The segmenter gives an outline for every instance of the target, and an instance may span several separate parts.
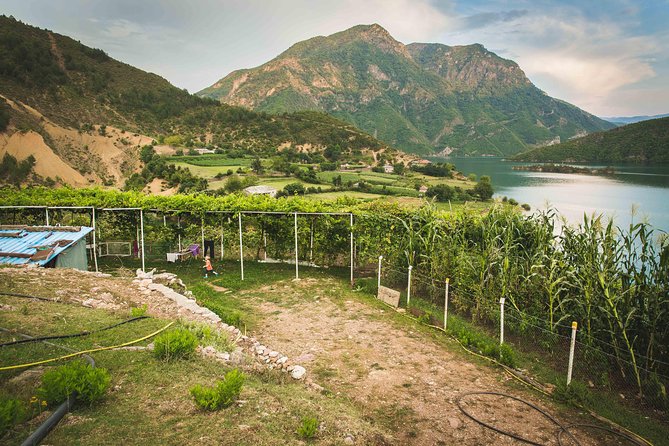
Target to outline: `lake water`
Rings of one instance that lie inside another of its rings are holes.
[[[487,175],[491,177],[496,197],[506,196],[515,199],[520,203],[528,203],[533,210],[553,207],[570,222],[581,222],[584,214],[602,213],[614,219],[616,225],[626,227],[632,220],[632,207],[636,208],[635,222],[645,219],[657,229],[669,232],[669,165],[614,165],[615,174],[606,176],[518,171],[512,170],[512,166],[526,163],[504,161],[500,158],[447,158],[438,160],[453,163],[459,171],[465,174]],[[605,167],[599,164],[590,167]]]

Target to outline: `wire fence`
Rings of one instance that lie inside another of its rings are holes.
[[[522,364],[529,372],[543,380],[549,386],[567,386],[585,402],[600,406],[615,402],[647,416],[669,422],[666,390],[669,385],[669,376],[657,372],[657,366],[669,366],[665,361],[652,360],[636,351],[633,356],[629,351],[604,340],[586,336],[585,331],[562,323],[551,323],[546,319],[528,314],[506,301],[504,305],[499,302],[484,301],[469,291],[450,286],[444,278],[434,278],[425,272],[409,268],[402,270],[382,265],[380,275],[376,278],[381,285],[401,292],[400,306],[426,323],[443,327],[449,322],[445,317],[465,320],[495,339],[511,346],[522,358]],[[574,335],[573,356],[570,361],[572,331]]]

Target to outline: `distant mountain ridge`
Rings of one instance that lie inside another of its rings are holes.
[[[397,41],[380,25],[358,25],[327,37],[319,36],[295,44],[275,58],[259,67],[235,71],[197,94],[229,103],[271,113],[278,113],[308,109],[324,111],[349,122],[384,141],[405,151],[427,154],[448,149],[462,155],[508,155],[536,146],[553,143],[615,126],[570,104],[550,97],[534,86],[515,62],[501,58],[478,44],[463,46],[449,46],[431,43],[414,43],[405,45]]]
[[[623,162],[638,162],[669,163],[669,117],[644,121],[627,125],[603,132],[598,132],[560,144],[547,147],[537,148],[527,152],[516,155],[513,159],[519,161],[542,162],[549,162],[604,163],[611,164]]]
[[[647,115],[643,115],[627,117],[601,117],[601,119],[611,122],[618,125],[623,125],[630,124],[647,120],[657,119],[667,117],[669,117],[669,113],[665,114],[653,115],[651,116]]]

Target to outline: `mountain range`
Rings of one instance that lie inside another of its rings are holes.
[[[657,115],[645,115],[622,117],[602,117],[601,119],[611,122],[617,125],[624,125],[643,121],[648,120],[657,119],[667,117],[669,117],[669,114],[661,114]]]
[[[270,61],[256,68],[236,70],[200,92],[200,96],[269,113],[278,113],[302,110],[320,110],[344,120],[402,150],[421,154],[494,155],[509,155],[534,147],[563,141],[592,132],[613,128],[614,125],[561,100],[550,97],[534,85],[515,62],[501,58],[481,45],[449,46],[433,43],[414,43],[406,45],[396,40],[380,25],[358,25],[330,36],[319,36],[297,43]]]

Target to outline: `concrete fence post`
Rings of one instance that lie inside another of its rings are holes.
[[[501,346],[504,342],[504,311],[505,299],[506,298],[502,297],[499,302],[500,304],[500,344]]]
[[[572,332],[570,346],[569,361],[568,366],[567,385],[571,384],[572,378],[573,364],[575,347],[577,327],[577,322],[573,320],[572,325]]]
[[[381,274],[382,262],[383,256],[379,256],[378,259],[377,279],[377,292],[381,285]]]

